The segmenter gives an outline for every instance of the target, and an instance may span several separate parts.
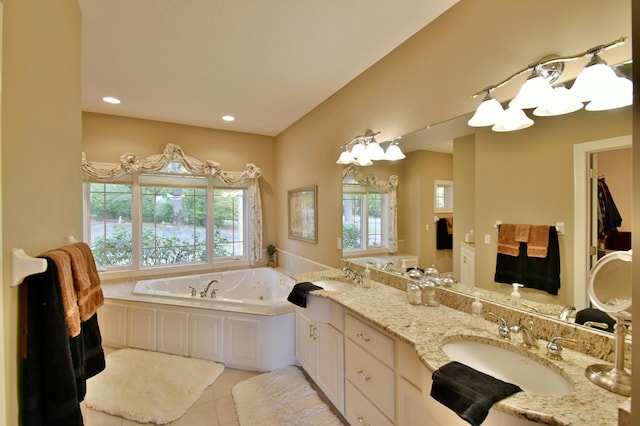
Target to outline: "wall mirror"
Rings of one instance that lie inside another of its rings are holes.
[[[557,318],[564,307],[574,305],[578,310],[589,305],[586,299],[589,270],[596,261],[610,250],[599,246],[597,236],[578,250],[576,240],[583,232],[588,238],[598,213],[591,209],[597,199],[585,200],[586,205],[578,205],[575,200],[574,171],[575,159],[574,146],[600,140],[596,152],[607,153],[630,146],[632,125],[631,106],[614,110],[597,112],[583,110],[558,117],[535,117],[535,126],[516,132],[498,133],[486,128],[472,128],[466,125],[471,113],[402,136],[402,147],[409,159],[418,150],[449,152],[453,157],[455,193],[454,218],[454,276],[460,277],[460,246],[470,229],[475,229],[475,287],[466,286],[462,283],[452,289],[468,294],[478,290],[488,299],[509,305],[510,285],[494,283],[497,231],[494,227],[495,222],[545,224],[554,225],[558,222],[564,223],[565,231],[559,238],[561,258],[561,288],[557,296],[534,290],[523,289],[523,301],[533,308],[523,307],[518,308]],[[434,204],[430,199],[428,204],[422,203],[421,215],[433,217],[433,213],[429,211]],[[623,226],[630,231],[632,215],[630,211],[623,215]],[[409,201],[405,198],[400,201],[397,214],[402,218],[404,209]],[[631,79],[631,63],[618,68]],[[632,167],[626,169],[630,195]],[[597,179],[599,165],[589,156],[589,166],[595,166]],[[406,178],[402,185],[412,186],[413,182]],[[617,197],[626,198],[619,189]],[[591,247],[595,254],[588,254]],[[449,269],[439,268],[443,273]],[[620,143],[620,138],[629,141]]]

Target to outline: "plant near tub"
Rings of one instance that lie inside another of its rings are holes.
[[[277,248],[272,244],[271,244],[267,246],[267,253],[269,257],[268,266],[271,267],[276,267],[276,258]]]

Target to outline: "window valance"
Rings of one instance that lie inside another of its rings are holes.
[[[249,260],[252,265],[262,258],[262,215],[260,190],[258,181],[261,175],[261,169],[253,164],[248,162],[244,171],[224,171],[218,162],[211,160],[202,161],[185,154],[179,145],[167,144],[162,154],[158,154],[143,158],[131,153],[125,153],[120,158],[120,163],[111,168],[99,167],[86,159],[86,154],[82,152],[82,168],[85,179],[94,182],[111,182],[126,174],[158,172],[175,160],[181,162],[190,175],[213,177],[227,186],[247,185],[248,189],[249,224]]]

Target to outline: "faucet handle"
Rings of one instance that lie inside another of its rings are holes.
[[[492,312],[488,312],[488,315],[493,317],[500,321],[500,325],[498,327],[498,333],[501,338],[506,339],[510,339],[510,329],[505,319],[501,317],[500,317]]]
[[[603,329],[605,329],[605,330],[609,328],[609,324],[602,322],[590,321],[586,321],[583,325],[587,327],[595,327]]]
[[[573,339],[558,337],[553,337],[547,345],[547,356],[555,360],[563,360],[561,353],[563,348],[558,342],[562,341],[567,342],[577,343],[577,339]]]

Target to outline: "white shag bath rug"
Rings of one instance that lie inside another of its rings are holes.
[[[87,393],[85,399],[87,407],[141,423],[165,424],[180,418],[224,370],[224,366],[216,362],[137,349],[125,348],[108,354],[106,358],[106,369],[87,381]]]
[[[306,379],[303,373],[298,367],[290,366],[277,370],[256,376],[236,384],[232,389],[232,394],[235,402],[238,419],[241,426],[265,426],[269,425],[288,426],[342,426],[343,424],[339,419],[321,399]]]

